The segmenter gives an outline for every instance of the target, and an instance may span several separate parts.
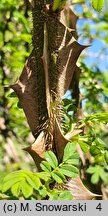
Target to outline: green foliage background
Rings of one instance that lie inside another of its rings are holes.
[[[33,171],[35,170],[35,166],[29,155],[25,153],[22,149],[34,140],[30,132],[23,112],[17,99],[16,95],[12,93],[8,86],[14,83],[19,76],[23,68],[26,59],[29,55],[32,48],[32,17],[30,7],[28,0],[23,1],[17,0],[1,0],[0,5],[0,180],[2,183],[2,179],[6,174],[18,169],[25,169]],[[107,126],[108,118],[108,72],[107,70],[103,72],[95,61],[90,68],[84,63],[87,55],[86,51],[81,57],[78,63],[82,70],[80,82],[80,100],[82,104],[82,110],[79,111],[83,113],[83,119],[77,121],[72,111],[75,111],[74,100],[70,99],[70,93],[63,101],[64,105],[63,118],[63,127],[64,133],[68,132],[72,129],[83,129],[84,133],[73,137],[71,142],[79,143],[83,152],[87,156],[84,167],[81,165],[81,161],[79,164],[85,184],[95,193],[103,193],[103,199],[108,199],[108,144],[108,124]],[[83,26],[77,25],[77,30],[80,35],[81,33],[81,41],[92,44],[97,37],[104,45],[100,53],[102,56],[106,51],[108,40],[108,16],[107,9],[102,11],[100,14],[95,12],[87,1],[83,2],[80,6],[82,9],[80,14],[79,14],[78,5],[74,6],[76,13],[80,15],[84,22]],[[28,188],[28,194],[32,192],[32,188]],[[43,193],[46,193],[42,187]],[[92,25],[90,25],[90,21],[92,21]],[[93,28],[96,31],[92,32]]]
[[[10,96],[11,91],[8,87],[16,81],[20,74],[23,68],[25,61],[29,54],[32,47],[31,41],[32,35],[31,36],[32,28],[32,24],[31,11],[29,11],[29,4],[24,5],[24,2],[19,0],[19,1],[4,0],[0,2],[0,171],[7,169],[11,169],[11,166],[17,167],[28,166],[30,160],[23,156],[25,155],[21,149],[25,146],[26,143],[31,142],[31,139],[29,139],[29,129],[26,122],[24,114],[22,110],[18,108],[19,104],[18,105],[18,100],[14,94]],[[11,142],[9,145],[9,138]],[[21,159],[24,157],[24,160]],[[27,140],[28,137],[28,142]]]

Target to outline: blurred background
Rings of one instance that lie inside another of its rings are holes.
[[[28,0],[21,1],[19,0],[1,0],[0,3],[0,176],[4,177],[5,173],[10,172],[16,169],[28,169],[35,170],[35,165],[31,158],[27,153],[22,149],[32,143],[33,143],[34,139],[30,131],[23,111],[16,96],[8,87],[16,81],[21,73],[26,60],[32,49],[32,15],[30,6]],[[86,115],[101,112],[108,112],[108,8],[107,3],[100,14],[94,11],[91,5],[88,1],[81,1],[84,3],[72,5],[79,19],[77,23],[78,42],[82,44],[92,45],[83,52],[77,64],[81,67],[82,70],[80,82],[80,89],[83,114]],[[100,125],[96,130],[96,132],[108,148],[108,124],[104,125]],[[66,95],[67,99],[71,98],[69,90]],[[68,127],[68,119],[66,123]]]

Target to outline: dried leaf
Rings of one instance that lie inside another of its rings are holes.
[[[89,46],[84,46],[79,44],[75,39],[76,37],[77,39],[76,32],[76,24],[78,17],[77,17],[69,6],[67,6],[62,12],[61,10],[61,14],[59,22],[57,23],[58,27],[57,33],[58,33],[57,45],[58,53],[56,65],[57,65],[57,71],[58,71],[56,75],[56,92],[59,97],[60,95],[60,98],[65,94],[69,87],[72,80],[74,74],[76,70],[76,63],[80,54],[84,49],[88,47]],[[53,86],[54,80],[54,78],[51,85],[52,86]]]
[[[61,160],[63,156],[64,152],[64,149],[66,145],[69,141],[69,140],[72,136],[72,132],[67,134],[64,136],[61,130],[59,122],[58,122],[56,118],[55,122],[54,137],[56,148],[57,153],[59,160]],[[74,131],[73,132],[73,136],[78,134],[83,131],[81,130],[76,130]]]
[[[69,140],[70,139],[74,136],[75,136],[82,132],[82,130],[80,129],[76,129],[78,130],[73,130],[66,134],[65,137],[65,138]]]
[[[58,56],[59,58],[59,53],[63,47],[67,46],[69,43],[72,37],[72,33],[70,31],[69,27],[70,25],[73,29],[74,28],[74,34],[75,32],[75,26],[77,18],[77,17],[72,11],[70,8],[66,7],[67,8],[62,11],[61,10],[60,16],[56,16],[55,19],[51,15],[51,13],[48,17],[47,23],[48,35],[48,44],[50,45],[49,48],[49,78],[50,92],[53,91],[56,93],[58,93],[58,89],[57,85],[59,77],[62,71],[58,70],[59,63]],[[62,62],[65,60],[61,58],[60,59],[60,63],[62,66]],[[69,17],[71,13],[72,13],[73,20],[69,18]],[[73,31],[72,28],[71,31]],[[54,28],[54,33],[53,31]],[[53,38],[52,36],[53,33]],[[69,13],[69,16],[68,15]],[[64,65],[63,66],[64,68]],[[64,75],[65,77],[65,74]]]
[[[96,197],[101,197],[101,195],[98,195],[91,192],[85,187],[81,180],[79,176],[76,178],[74,178],[68,181],[66,185],[66,187],[72,194],[74,198],[74,200],[91,200]]]
[[[68,30],[68,31],[72,32],[70,31],[75,31],[76,29],[76,23],[78,18],[75,14],[70,7],[65,7],[64,10],[61,11],[60,21]]]
[[[38,104],[38,94],[36,90],[37,88],[37,79],[36,81],[37,74],[35,69],[35,65],[34,50],[29,57],[26,63],[21,75],[19,79],[15,84],[10,86],[16,93],[19,99],[20,103],[23,108],[29,125],[33,134],[33,135],[37,132],[37,128],[39,124]]]
[[[60,161],[62,159],[64,151],[64,149],[68,141],[65,137],[62,132],[59,124],[57,120],[57,118],[55,122],[54,137],[56,147],[57,155]]]
[[[57,61],[58,69],[59,73],[57,81],[57,92],[60,97],[61,97],[65,94],[69,87],[74,73],[76,68],[76,63],[80,54],[87,46],[84,46],[80,45],[72,36],[72,38],[68,44],[68,45],[63,47],[59,52],[58,58]]]
[[[36,140],[33,144],[26,148],[23,149],[28,152],[31,156],[35,162],[38,169],[39,171],[40,169],[40,163],[42,159],[43,157],[44,159],[45,149],[45,144],[46,142],[44,132],[42,131],[39,136],[38,136]]]
[[[35,142],[29,147],[28,148],[33,151],[37,154],[42,158],[44,158],[45,148],[45,144],[46,142],[44,133],[43,130],[37,138]]]
[[[79,104],[80,98],[79,81],[80,79],[81,69],[77,66],[76,66],[75,71],[73,75],[73,77],[70,84],[69,88],[70,92],[71,90],[72,98],[75,99],[75,107],[78,108],[76,112],[75,112],[78,119],[82,119],[82,113],[80,108],[79,110],[80,106],[80,102]]]
[[[78,153],[80,158],[81,158],[81,160],[84,167],[86,163],[86,161],[84,153],[81,148],[79,144],[77,144],[76,147]]]

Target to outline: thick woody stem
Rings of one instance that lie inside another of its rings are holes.
[[[45,77],[43,63],[42,58],[43,54],[44,38],[44,25],[45,19],[43,11],[44,1],[45,0],[39,0],[41,1],[35,0],[34,1],[34,7],[32,7],[33,25],[33,45],[35,52],[35,69],[37,72],[37,87],[36,91],[38,92],[38,101],[39,107],[38,105],[39,121],[39,125],[41,125],[45,122],[48,117],[48,115],[46,103],[46,99],[45,82]]]

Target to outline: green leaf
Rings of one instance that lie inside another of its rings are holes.
[[[41,182],[38,176],[37,177],[37,173],[34,173],[30,171],[26,170],[25,171],[24,169],[23,174],[25,174],[25,178],[30,185],[35,189],[38,190],[38,189],[41,185]]]
[[[91,182],[94,184],[97,184],[99,180],[99,174],[98,173],[94,173],[91,178]]]
[[[52,177],[56,182],[60,184],[64,182],[65,180],[65,176],[59,171],[55,171],[51,173]]]
[[[86,153],[89,149],[89,145],[86,143],[82,141],[79,141],[79,144],[83,152]]]
[[[76,149],[76,144],[74,143],[69,143],[71,142],[67,143],[67,144],[64,150],[63,161],[64,162],[65,162],[69,159],[73,157],[71,156],[75,153]]]
[[[90,121],[93,122],[98,122],[107,123],[108,121],[108,112],[104,112],[100,113],[97,113],[89,116],[85,118],[84,122],[85,120],[85,124],[86,123]]]
[[[29,184],[30,185],[36,190],[38,190],[41,185],[41,183],[39,177],[38,177],[34,175],[29,175],[31,176],[27,176],[26,179],[26,180]]]
[[[16,179],[19,180],[17,179],[22,177],[23,179],[25,176],[24,171],[22,170],[17,170],[19,171],[15,171],[6,175],[3,180],[3,182],[11,181],[9,180],[12,179]]]
[[[18,108],[22,109],[22,105],[21,105],[20,101],[18,101],[17,106]]]
[[[91,166],[86,170],[87,173],[92,174],[96,171],[96,167],[94,166],[95,167]]]
[[[96,163],[101,165],[102,164],[106,161],[105,160],[104,154],[101,153],[95,156],[95,161]]]
[[[40,187],[40,188],[38,192],[39,192],[39,193],[42,197],[46,197],[48,193],[46,188],[47,187],[44,186]]]
[[[90,153],[94,156],[99,154],[100,153],[100,149],[95,145],[94,145],[90,147]]]
[[[101,11],[104,5],[104,0],[92,0],[92,5],[95,10],[99,12]]]
[[[7,181],[3,181],[3,185],[2,192],[5,192],[11,188],[14,184],[23,180],[23,178],[21,177],[17,177],[19,178],[12,178]],[[5,179],[5,178],[4,177],[4,179]]]
[[[56,194],[50,194],[49,199],[50,200],[58,200],[58,193],[54,193]]]
[[[10,173],[4,177],[3,182],[3,186],[2,191],[5,192],[11,188],[12,186],[18,182],[22,181],[24,179],[25,175],[22,170],[18,170],[20,171],[15,171],[11,173]]]
[[[84,0],[72,0],[72,4],[80,4],[84,3]]]
[[[108,173],[105,172],[103,167],[101,167],[99,175],[103,182],[108,182]]]
[[[106,183],[108,178],[108,176],[104,169],[104,167],[99,165],[94,165],[96,166],[91,166],[87,169],[87,173],[92,174],[93,174],[91,178],[91,182],[94,184],[97,184],[100,178],[101,179],[102,179],[103,182]]]
[[[66,190],[65,191],[61,191],[54,189],[51,193],[49,197],[49,200],[72,200],[73,197],[70,191]]]
[[[65,164],[65,165],[60,166],[60,170],[62,173],[63,174],[69,177],[75,178],[73,177],[75,177],[79,174],[79,170],[74,166],[69,164]]]
[[[54,11],[62,9],[63,5],[64,6],[66,2],[66,0],[54,0],[53,7],[53,11]]]
[[[36,174],[26,170],[18,170],[20,171],[15,171],[9,174],[4,178],[3,183],[3,190],[2,188],[3,192],[4,192],[11,188],[11,190],[14,195],[18,195],[19,192],[16,190],[20,190],[18,188],[18,184],[16,183],[19,183],[19,186],[22,185],[23,180],[25,183],[26,181],[26,186],[25,186],[26,188],[28,183],[28,193],[29,195],[31,190],[32,192],[33,188],[36,190],[38,190],[41,185],[41,182],[39,178]],[[28,195],[25,196],[25,192],[24,191],[24,196],[27,197]],[[21,190],[23,189],[20,186]],[[32,190],[30,189],[31,187],[32,189]]]
[[[8,94],[7,97],[13,98],[17,97],[17,94],[14,92],[12,92]]]
[[[49,200],[58,200],[58,197],[61,191],[58,189],[53,188],[55,189],[51,190],[51,193],[49,195]]]
[[[75,166],[79,165],[79,157],[78,153],[74,153],[76,154],[72,155],[72,159],[71,156],[66,162],[66,163],[74,165],[77,165]]]
[[[54,0],[53,7],[53,11],[57,11],[55,10],[59,9],[60,5],[60,0]]]
[[[69,192],[71,191],[66,190],[62,192],[61,192],[58,198],[58,200],[72,200],[73,197],[71,193]]]
[[[21,183],[19,182],[18,182],[11,187],[11,191],[13,195],[13,196],[18,197],[20,193],[20,187]]]
[[[105,158],[107,165],[108,163],[108,151],[105,151]]]
[[[70,159],[72,160],[68,160],[67,162],[68,164],[77,165],[75,166],[79,165],[79,159]]]
[[[23,180],[21,183],[20,188],[25,198],[26,198],[30,197],[33,193],[33,189],[32,186],[27,183],[26,180]]]
[[[31,34],[21,34],[20,40],[21,39],[26,42],[31,43]]]
[[[43,170],[46,172],[50,173],[51,172],[51,168],[50,164],[46,161],[42,161],[40,165],[40,166],[42,169]]]
[[[58,162],[56,157],[54,153],[51,151],[47,151],[45,154],[45,158],[49,163],[52,168],[56,168],[58,166]]]
[[[96,145],[97,145],[102,149],[106,147],[106,145],[104,141],[99,138],[96,138],[95,141]]]
[[[41,179],[45,181],[48,181],[51,175],[51,172],[50,174],[47,172],[40,172],[35,174]]]

